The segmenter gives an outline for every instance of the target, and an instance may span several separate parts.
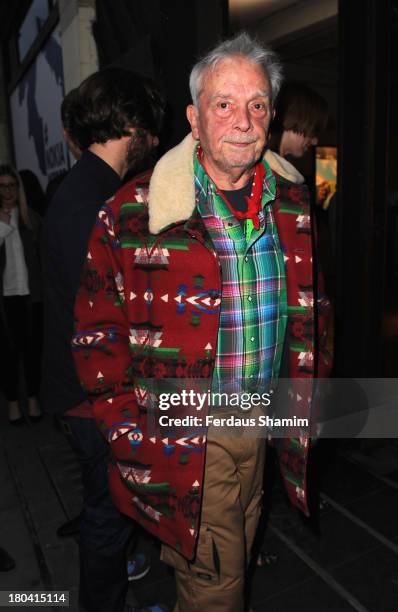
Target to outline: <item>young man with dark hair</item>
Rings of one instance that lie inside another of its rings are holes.
[[[160,94],[148,80],[127,70],[110,68],[89,76],[73,94],[73,111],[68,118],[68,132],[71,137],[84,151],[55,194],[45,218],[43,232],[43,264],[45,280],[44,382],[42,390],[42,398],[44,409],[60,418],[80,461],[84,493],[84,505],[80,529],[80,581],[79,600],[81,612],[120,612],[125,609],[125,600],[128,584],[127,577],[126,546],[132,532],[133,523],[120,514],[114,505],[109,493],[107,475],[108,444],[98,429],[93,418],[91,406],[75,372],[70,345],[73,329],[73,306],[79,283],[82,266],[86,256],[89,236],[100,208],[118,189],[126,172],[149,153],[157,143],[163,115],[164,103]]]
[[[93,142],[100,143],[130,135],[128,126],[133,125],[137,126],[136,130],[153,132],[162,121],[164,111],[159,106],[159,93],[153,82],[148,79],[121,68],[107,68],[88,77],[78,88],[79,101],[75,101],[73,111],[69,119],[69,129],[81,148],[86,148]],[[130,75],[126,79],[126,72]]]
[[[315,146],[321,133],[325,130],[328,120],[328,105],[324,98],[304,83],[298,82],[291,82],[282,87],[277,99],[274,118],[270,127],[270,133],[269,148],[284,158],[289,155],[295,158],[301,158],[310,146]]]

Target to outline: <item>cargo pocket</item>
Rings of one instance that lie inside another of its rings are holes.
[[[201,526],[196,556],[193,562],[188,564],[190,573],[200,580],[210,582],[214,584],[219,584],[220,580],[220,562],[218,550],[212,533],[210,529],[207,525],[203,524]]]
[[[176,570],[188,574],[192,577],[201,581],[214,584],[219,584],[220,580],[220,560],[216,544],[211,531],[207,525],[201,524],[196,556],[192,562],[188,562],[184,557],[173,549],[166,545],[162,545],[161,560],[172,567]]]

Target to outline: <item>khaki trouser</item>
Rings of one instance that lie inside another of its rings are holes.
[[[228,437],[218,434],[216,438],[212,427],[208,435],[202,512],[197,551],[194,562],[188,563],[184,557],[166,545],[162,547],[161,559],[175,568],[178,602],[173,612],[241,612],[244,608],[244,582],[246,568],[260,513],[265,445],[263,439],[241,435]]]

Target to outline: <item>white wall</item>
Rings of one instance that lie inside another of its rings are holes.
[[[92,31],[92,24],[96,19],[95,0],[59,0],[59,6],[60,20],[59,25],[60,29],[64,71],[65,93],[76,87],[89,75],[98,70],[98,58],[96,46]]]

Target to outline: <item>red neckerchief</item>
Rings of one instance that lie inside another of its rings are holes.
[[[248,206],[247,211],[243,212],[235,209],[229,202],[224,193],[216,186],[218,195],[220,196],[237,219],[251,219],[254,227],[257,231],[259,228],[259,219],[258,215],[261,209],[263,186],[263,182],[265,175],[265,168],[260,160],[256,165],[253,179],[252,188],[250,196],[244,196]],[[203,151],[199,145],[197,151],[199,162],[203,165]]]

